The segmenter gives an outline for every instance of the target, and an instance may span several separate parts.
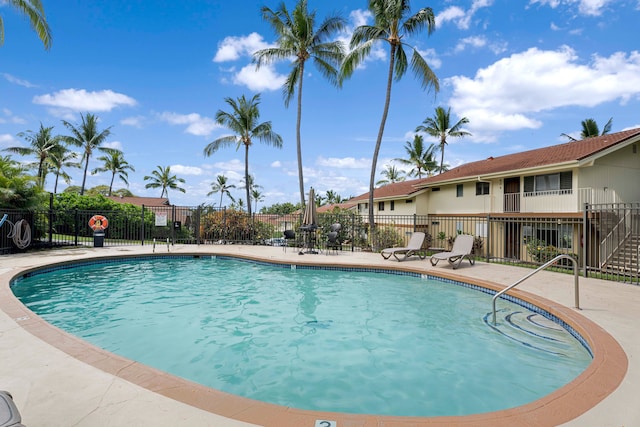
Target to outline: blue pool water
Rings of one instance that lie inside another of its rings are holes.
[[[525,404],[552,392],[580,374],[592,360],[586,348],[564,329],[542,316],[507,301],[499,301],[500,321],[496,328],[485,321],[491,306],[491,295],[444,281],[396,274],[292,268],[221,258],[170,258],[162,259],[137,259],[106,263],[83,264],[21,278],[12,285],[13,292],[24,304],[52,324],[109,351],[190,380],[237,395],[301,409],[408,416],[464,415],[499,410]]]

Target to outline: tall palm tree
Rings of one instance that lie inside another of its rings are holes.
[[[68,184],[71,182],[71,178],[69,174],[64,171],[63,168],[71,167],[76,168],[80,168],[82,165],[74,160],[78,157],[76,152],[69,150],[67,146],[63,144],[58,144],[51,152],[47,160],[55,176],[54,194],[57,194],[57,190],[59,178],[62,177],[64,181]]]
[[[0,208],[5,209],[33,209],[40,205],[42,201],[42,191],[38,185],[34,185],[35,178],[25,173],[24,167],[9,156],[0,156]]]
[[[103,162],[103,166],[94,169],[91,174],[95,174],[105,172],[110,172],[112,174],[109,187],[108,196],[112,196],[113,183],[116,176],[128,186],[128,171],[135,172],[135,168],[125,160],[123,152],[117,149],[105,149],[105,155],[97,158],[99,160]]]
[[[158,165],[155,170],[152,171],[150,176],[144,176],[144,181],[151,181],[145,185],[145,188],[160,188],[162,189],[160,197],[168,196],[168,189],[177,190],[186,193],[185,189],[179,186],[179,183],[185,183],[184,179],[171,174],[170,166],[163,167]]]
[[[404,147],[408,158],[396,158],[394,160],[403,164],[414,167],[406,174],[411,177],[416,176],[419,178],[424,174],[431,177],[432,172],[438,169],[437,161],[434,158],[435,151],[437,150],[437,146],[431,143],[428,148],[424,149],[424,138],[420,135],[414,135],[413,141],[407,141]]]
[[[48,170],[46,161],[53,151],[61,142],[61,137],[52,133],[53,127],[44,127],[41,122],[40,129],[36,132],[29,130],[18,134],[18,136],[24,139],[29,143],[30,147],[9,147],[3,150],[25,156],[35,156],[38,160],[30,166],[36,166],[37,172],[37,180],[38,186],[42,189],[44,188],[46,175]]]
[[[435,110],[436,113],[434,117],[429,117],[424,120],[422,125],[418,126],[415,131],[418,132],[423,132],[433,137],[439,138],[440,144],[441,158],[439,170],[439,174],[445,172],[444,157],[445,146],[447,143],[447,137],[453,137],[458,138],[471,135],[470,133],[462,130],[461,129],[463,125],[469,123],[469,120],[465,117],[461,118],[456,124],[451,125],[450,113],[451,109],[450,107],[446,110],[442,107],[438,106]]]
[[[209,196],[219,192],[221,194],[220,199],[220,209],[222,206],[223,196],[227,195],[232,202],[235,201],[231,194],[229,190],[237,187],[233,184],[229,185],[228,182],[228,178],[224,175],[217,175],[216,182],[211,184],[211,191],[206,195]]]
[[[244,144],[245,149],[245,182],[250,183],[249,172],[249,149],[255,139],[268,145],[280,148],[282,147],[282,137],[273,131],[271,122],[258,122],[260,115],[259,107],[260,101],[260,94],[256,94],[249,101],[243,95],[236,100],[229,98],[225,98],[225,102],[231,107],[232,111],[228,112],[219,109],[216,115],[216,122],[233,132],[234,134],[220,137],[207,145],[204,149],[204,154],[206,157],[210,156],[221,148],[234,144],[236,144],[236,151]],[[248,214],[251,214],[251,209],[250,186],[246,186],[246,197]]]
[[[367,57],[375,43],[381,41],[389,44],[389,64],[384,107],[374,150],[370,177],[368,213],[371,236],[376,236],[373,232],[375,227],[373,206],[375,178],[378,157],[389,110],[393,80],[399,81],[404,75],[409,66],[404,47],[410,47],[413,51],[410,64],[411,69],[424,89],[433,88],[436,93],[439,89],[438,79],[416,47],[408,46],[403,40],[418,34],[421,30],[426,29],[429,36],[435,29],[435,17],[432,9],[428,7],[420,9],[416,14],[410,15],[409,0],[369,0],[369,9],[375,20],[374,25],[363,25],[356,28],[353,33],[350,43],[351,52],[345,57],[341,70],[341,79],[346,78],[353,74],[359,64]]]
[[[302,91],[306,60],[312,59],[324,77],[334,84],[338,84],[338,67],[344,56],[344,47],[342,42],[329,40],[335,33],[342,30],[345,25],[345,20],[339,16],[331,16],[327,18],[316,28],[316,11],[309,12],[307,8],[307,0],[299,0],[291,14],[283,1],[275,12],[267,7],[262,7],[262,18],[270,24],[277,36],[276,46],[260,50],[254,53],[254,59],[258,68],[262,65],[282,60],[288,60],[294,58],[291,71],[287,78],[283,87],[284,102],[287,108],[297,88],[297,105],[296,138],[300,198],[303,208],[305,204],[301,143]]]
[[[394,165],[387,165],[385,169],[381,173],[384,179],[377,181],[375,185],[384,185],[399,182],[405,181],[405,178],[402,171],[397,169]]]
[[[262,188],[262,186],[255,183],[255,181],[253,175],[249,174],[248,177],[248,186],[250,193],[251,199],[249,199],[249,203],[253,198],[254,191],[256,191],[260,188]],[[241,186],[238,188],[242,189],[246,189],[247,187],[246,180],[247,179],[243,178],[240,180]]]
[[[596,121],[592,118],[586,119],[581,122],[582,130],[580,135],[582,140],[593,137],[602,136],[607,134],[610,132],[612,125],[612,116],[605,125],[601,133]],[[563,133],[560,135],[568,138],[572,141],[577,141],[577,139],[567,134]]]
[[[106,141],[107,137],[111,134],[110,127],[99,132],[97,125],[98,117],[88,112],[86,115],[81,114],[81,124],[78,126],[74,125],[67,121],[63,120],[63,124],[69,129],[72,134],[71,136],[62,136],[63,140],[68,144],[80,147],[83,147],[82,161],[84,161],[84,168],[83,179],[81,187],[80,195],[84,195],[85,189],[87,172],[90,158],[94,150],[99,150],[104,151],[104,148],[100,146]]]
[[[32,27],[47,50],[51,47],[52,39],[50,30],[46,18],[44,9],[41,0],[7,0],[2,3],[6,3],[28,18]],[[0,15],[0,45],[4,44],[4,25],[2,17]]]
[[[258,212],[257,206],[258,202],[262,201],[264,200],[264,196],[257,188],[253,188],[251,191],[251,197],[255,204],[254,211]]]

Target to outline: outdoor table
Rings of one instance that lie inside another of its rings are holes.
[[[316,254],[319,252],[315,251],[316,241],[316,231],[318,227],[314,225],[309,226],[301,226],[299,230],[303,233],[304,239],[304,246],[307,251],[302,251],[298,254],[305,254],[303,253],[312,254]]]

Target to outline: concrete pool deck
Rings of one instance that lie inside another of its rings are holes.
[[[11,391],[27,427],[46,426],[222,426],[226,427],[277,426],[317,427],[301,414],[299,424],[280,423],[275,412],[266,411],[264,420],[252,423],[235,420],[232,415],[238,399],[186,382],[173,390],[165,385],[176,378],[96,349],[47,325],[20,305],[9,290],[9,280],[20,271],[51,263],[73,261],[100,256],[124,256],[152,254],[152,246],[84,248],[52,250],[21,254],[0,256],[0,390]],[[575,427],[628,427],[640,424],[640,406],[635,403],[640,392],[640,343],[637,324],[640,302],[640,287],[594,279],[580,278],[580,303],[582,310],[573,310],[606,330],[621,346],[628,360],[628,368],[619,386],[605,382],[593,386],[604,396],[614,390],[600,402],[577,417],[561,425]],[[478,262],[472,268],[466,260],[455,272],[445,263],[433,268],[427,260],[409,260],[402,263],[382,259],[379,254],[351,252],[299,256],[296,251],[285,252],[278,247],[227,245],[187,246],[175,245],[170,248],[172,254],[189,253],[223,254],[262,258],[269,261],[379,267],[406,267],[426,273],[432,272],[507,285],[530,273],[529,269]],[[574,306],[573,275],[543,271],[524,282],[517,288],[567,307]],[[378,419],[371,417],[340,414],[337,427],[395,426],[412,427],[431,425],[521,425],[505,419],[501,423],[481,418],[454,423],[447,421],[424,423],[415,418]],[[546,403],[556,412],[575,411],[583,398],[578,390],[575,396],[569,396],[569,405],[560,405],[551,398]],[[220,411],[202,402],[211,394],[219,394]],[[624,357],[612,351],[605,356],[622,365]],[[531,420],[526,425],[556,425],[545,419]],[[257,403],[250,409],[236,409],[240,411],[260,411],[269,405]],[[335,414],[318,414],[317,419],[336,420]],[[166,254],[168,248],[160,246],[155,249],[158,255]],[[295,418],[298,411],[290,409],[287,416]]]

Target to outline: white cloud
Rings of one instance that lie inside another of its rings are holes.
[[[597,16],[601,15],[608,4],[613,2],[613,0],[530,0],[530,4],[539,4],[548,6],[552,8],[556,8],[561,5],[572,6],[576,4],[578,5],[578,11],[580,14],[592,16]]]
[[[126,126],[133,126],[131,127],[141,128],[143,124],[143,122],[145,118],[141,116],[133,116],[135,117],[130,117],[122,119],[119,123]]]
[[[608,57],[593,56],[588,64],[580,63],[576,53],[570,48],[565,46],[555,51],[544,51],[534,48],[504,58],[485,68],[478,70],[475,77],[455,76],[446,80],[454,88],[450,102],[453,112],[470,119],[469,127],[473,130],[513,130],[521,128],[536,128],[542,125],[532,114],[561,107],[574,106],[592,107],[603,103],[618,100],[623,103],[640,95],[640,53],[636,51],[629,53],[617,52]]]
[[[169,112],[162,112],[158,116],[161,120],[173,125],[187,125],[185,132],[191,134],[198,136],[209,136],[216,129],[220,127],[213,119],[207,117],[203,117],[196,113],[191,113],[186,115]]]
[[[171,170],[171,172],[177,175],[181,175],[198,176],[203,174],[203,170],[201,168],[192,166],[187,166],[176,164],[178,165],[172,165],[170,166]]]
[[[361,169],[366,169],[371,167],[371,159],[363,158],[357,159],[353,157],[337,158],[326,158],[321,156],[316,159],[316,165],[318,166],[334,168]]]
[[[112,141],[104,144],[102,145],[106,148],[110,148],[115,149],[122,151],[122,143],[119,141]]]
[[[6,108],[2,108],[2,116],[0,116],[0,123],[26,124],[27,122],[26,120],[18,116],[15,116],[12,111]]]
[[[126,95],[107,90],[89,92],[83,89],[72,89],[61,90],[52,94],[39,95],[33,98],[33,102],[37,104],[60,108],[64,110],[81,111],[110,111],[115,108],[121,106],[132,106],[136,105],[136,101],[132,98]]]
[[[279,161],[276,161],[272,162],[270,166],[274,168],[278,168],[282,167],[282,163]]]
[[[242,172],[242,178],[244,175],[244,162],[238,159],[234,159],[224,162],[217,162],[213,164],[216,168],[224,170],[228,172]]]
[[[262,66],[258,69],[256,69],[255,65],[247,65],[234,75],[233,80],[234,84],[246,86],[253,91],[276,90],[280,89],[286,81],[286,76],[277,73],[275,69],[272,65],[266,65]]]
[[[476,12],[482,8],[490,7],[493,3],[493,0],[474,0],[471,6],[467,11],[457,6],[451,6],[447,8],[442,12],[436,16],[436,23],[438,26],[448,22],[452,22],[460,29],[465,30],[469,29],[471,21]]]
[[[219,43],[217,51],[213,59],[213,62],[219,62],[234,61],[246,56],[251,56],[255,51],[270,47],[271,45],[265,42],[263,38],[260,34],[253,32],[247,36],[241,37],[234,37],[232,36],[224,38],[222,42]]]
[[[2,75],[5,79],[11,83],[21,86],[29,88],[30,88],[38,87],[26,80],[20,79],[12,75],[7,73],[3,73]]]
[[[14,146],[15,144],[15,140],[13,136],[9,134],[0,134],[0,147],[7,147]]]

